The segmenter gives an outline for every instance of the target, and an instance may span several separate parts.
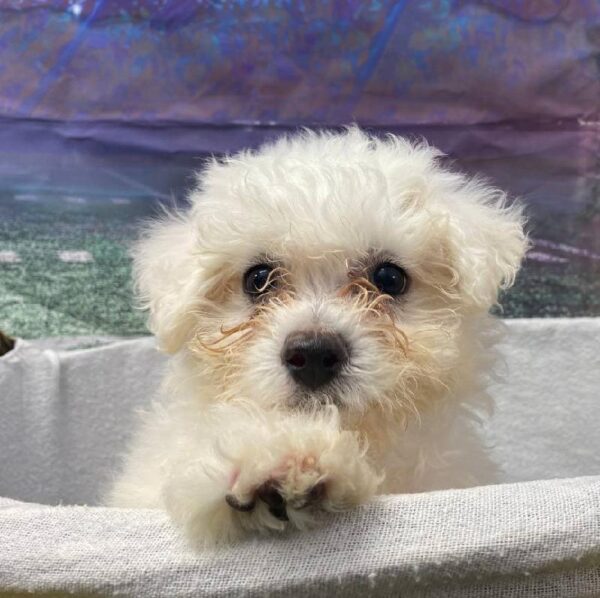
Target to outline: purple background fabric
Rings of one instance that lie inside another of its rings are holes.
[[[600,89],[597,66],[600,11],[597,0],[445,0],[403,1],[361,0],[318,2],[283,0],[260,1],[130,0],[3,0],[1,5],[0,46],[2,53],[0,112],[4,117],[91,121],[216,124],[339,124],[353,121],[380,126],[495,123],[509,121],[564,119],[598,120]]]

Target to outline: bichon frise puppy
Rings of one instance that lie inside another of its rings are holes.
[[[198,189],[191,194],[189,209],[153,224],[134,252],[137,287],[150,316],[150,326],[163,350],[173,355],[159,401],[146,416],[108,501],[116,506],[165,508],[196,544],[232,540],[252,531],[307,527],[318,510],[339,511],[366,502],[376,493],[414,492],[487,483],[494,479],[494,468],[476,431],[477,414],[486,404],[485,385],[494,326],[488,311],[497,299],[498,289],[512,284],[526,248],[522,211],[495,188],[442,168],[437,150],[392,136],[378,140],[353,127],[340,134],[307,132],[211,163],[199,178]]]

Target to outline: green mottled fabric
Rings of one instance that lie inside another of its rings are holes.
[[[59,196],[31,196],[6,193],[0,196],[0,329],[23,338],[36,338],[52,336],[99,335],[133,336],[146,333],[144,314],[134,308],[131,280],[131,263],[128,251],[144,220],[156,214],[158,205],[149,198],[118,199]],[[504,317],[553,317],[600,316],[600,278],[597,260],[565,259],[558,249],[553,251],[557,261],[544,262],[527,260],[514,288],[501,297],[501,312]],[[58,258],[61,251],[87,251],[92,261],[80,263],[65,263]],[[553,228],[564,226],[564,222],[545,222],[543,215],[538,215],[536,226],[551,238],[563,236],[551,234]]]

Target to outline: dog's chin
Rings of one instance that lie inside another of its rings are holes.
[[[329,389],[326,388],[322,390],[314,391],[298,390],[292,394],[287,403],[289,409],[295,411],[316,412],[334,407],[340,410],[346,409],[346,404],[342,396],[339,391],[333,388]]]
[[[341,377],[321,388],[313,390],[299,387],[295,388],[287,398],[286,403],[289,409],[299,411],[316,412],[328,409],[335,408],[342,412],[348,412],[357,409],[356,397],[361,394],[355,381],[351,387],[351,382]]]

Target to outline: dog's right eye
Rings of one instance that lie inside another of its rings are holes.
[[[274,278],[272,275],[274,268],[267,264],[259,264],[249,269],[244,276],[244,289],[247,294],[253,298],[258,297],[271,289],[274,284]]]

